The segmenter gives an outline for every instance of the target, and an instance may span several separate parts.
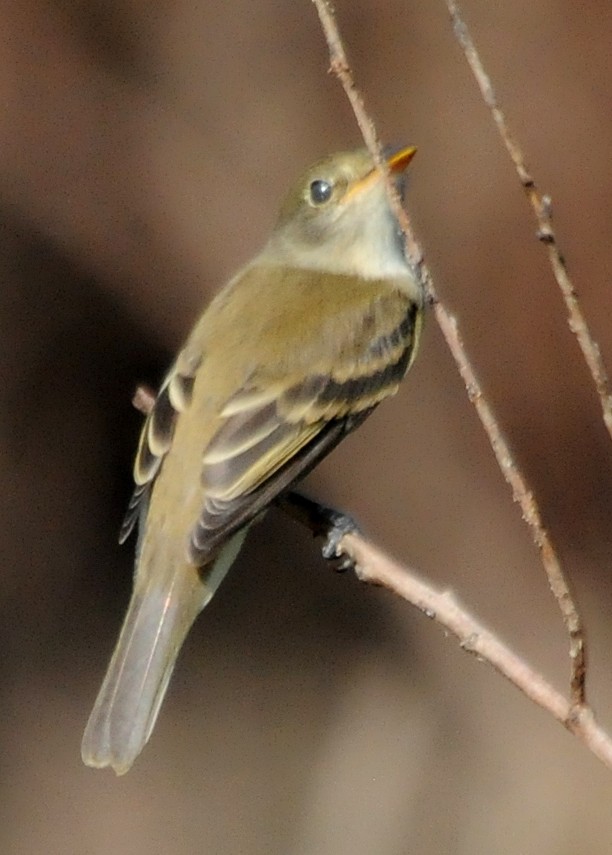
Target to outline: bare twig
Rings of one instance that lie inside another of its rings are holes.
[[[612,738],[597,723],[591,709],[585,705],[577,707],[565,698],[537,672],[466,611],[451,593],[439,591],[427,584],[411,569],[399,564],[359,534],[350,533],[344,536],[339,545],[339,550],[353,561],[359,579],[364,582],[385,587],[417,608],[457,637],[462,648],[487,662],[535,703],[547,711],[582,742],[600,760],[612,770]]]
[[[537,503],[525,479],[512,456],[494,415],[467,359],[455,318],[443,311],[438,313],[437,319],[463,379],[470,399],[476,408],[505,479],[511,487],[514,499],[521,507],[523,518],[530,528],[548,578],[550,586],[559,606],[570,640],[570,659],[571,663],[570,694],[572,703],[578,707],[586,702],[585,682],[587,666],[585,636],[580,614],[571,593],[569,585],[547,530],[543,524]]]
[[[383,171],[387,172],[386,162],[383,156],[380,141],[374,124],[366,110],[363,98],[355,84],[353,75],[339,31],[333,8],[329,0],[313,0],[319,17],[329,50],[330,60],[329,71],[338,77],[350,103],[364,140],[375,162]],[[388,181],[389,190],[405,237],[407,254],[431,301],[435,303],[436,299],[429,271],[424,261],[423,253],[413,230],[407,213],[401,204],[392,183]]]
[[[593,379],[600,401],[604,422],[609,433],[612,438],[612,398],[608,376],[598,345],[592,336],[567,269],[564,257],[559,248],[552,220],[552,204],[549,196],[541,194],[537,187],[534,177],[527,167],[522,149],[510,129],[490,79],[484,68],[469,30],[455,0],[445,0],[451,19],[455,35],[463,51],[480,89],[483,99],[490,110],[494,121],[533,210],[538,226],[537,238],[546,246],[551,267],[567,308],[569,327],[576,336],[583,355]]]
[[[565,698],[537,672],[474,618],[450,592],[437,590],[422,580],[415,570],[399,564],[360,534],[351,518],[299,493],[291,492],[278,501],[279,507],[318,537],[322,537],[327,541],[322,554],[327,558],[341,559],[339,569],[353,567],[358,578],[366,583],[385,587],[421,611],[457,637],[462,648],[489,664],[525,694],[528,698],[548,712],[588,747],[607,767],[612,769],[612,738],[596,722],[592,712],[586,705],[576,706]]]
[[[396,195],[391,194],[400,225],[406,237],[407,255],[434,306],[436,318],[462,377],[469,397],[476,409],[504,477],[511,487],[514,500],[519,503],[524,518],[530,529],[532,537],[539,551],[551,589],[557,601],[570,641],[570,697],[572,706],[578,708],[586,704],[586,643],[581,619],[551,539],[543,525],[536,501],[514,460],[467,356],[455,319],[438,299],[429,271],[405,209],[400,205]],[[330,70],[338,76],[352,107],[366,143],[377,163],[381,162],[380,146],[373,122],[365,108],[363,98],[357,89],[342,42],[333,10],[328,0],[313,0],[318,13],[329,49],[331,63]]]
[[[138,386],[134,394],[132,400],[132,404],[137,410],[147,416],[151,411],[155,403],[156,396],[150,388],[143,386]]]

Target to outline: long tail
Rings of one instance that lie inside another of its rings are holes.
[[[136,573],[135,586],[121,633],[107,672],[85,730],[82,742],[82,757],[85,764],[94,767],[111,766],[119,776],[126,773],[148,740],[154,725],[180,649],[195,618],[212,597],[236,555],[243,538],[242,532],[227,545],[213,566],[203,572],[187,566],[168,566],[147,574],[146,580]]]

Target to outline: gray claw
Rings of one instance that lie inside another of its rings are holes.
[[[359,533],[359,528],[357,524],[349,515],[335,511],[330,509],[326,514],[326,521],[329,527],[326,536],[322,551],[323,557],[327,560],[341,559],[342,553],[340,549],[340,544],[345,535],[352,533]],[[336,568],[339,573],[353,568],[353,561],[349,557],[344,556]]]

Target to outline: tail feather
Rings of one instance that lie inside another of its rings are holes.
[[[86,727],[82,743],[82,758],[86,765],[96,767],[111,766],[118,775],[126,773],[148,740],[154,725],[180,649],[195,618],[211,598],[234,560],[244,536],[242,532],[230,542],[207,572],[185,565],[173,568],[168,564],[163,569],[148,573],[145,581],[137,574],[134,590],[120,636],[103,683]]]

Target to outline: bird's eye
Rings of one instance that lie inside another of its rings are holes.
[[[333,186],[329,181],[322,179],[319,179],[312,181],[309,188],[311,201],[316,205],[322,205],[329,201],[332,195],[333,190]]]

